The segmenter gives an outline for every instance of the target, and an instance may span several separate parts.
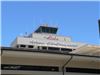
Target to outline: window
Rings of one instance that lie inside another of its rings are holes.
[[[40,49],[39,45],[38,47],[38,51]]]
[[[47,50],[47,47],[42,47],[43,50]]]
[[[28,45],[28,48],[33,48],[35,46],[31,45]]]
[[[66,70],[66,72],[70,72],[83,73],[87,73],[96,74],[100,74],[100,69],[96,69],[84,68],[79,68],[67,67]]]
[[[43,34],[44,33],[46,32],[44,26],[42,29]]]
[[[60,48],[52,47],[48,47],[48,50],[60,50]]]
[[[25,45],[20,45],[21,48],[25,48],[27,46]]]
[[[72,51],[72,49],[65,48],[61,48],[61,51]]]

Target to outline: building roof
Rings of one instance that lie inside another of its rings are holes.
[[[82,47],[81,47],[78,49],[71,52],[71,53],[80,54],[87,55],[100,56],[100,46],[90,45],[86,45]]]

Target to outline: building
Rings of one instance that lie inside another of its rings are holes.
[[[1,70],[2,75],[12,74],[15,75],[25,74],[26,75],[63,75],[99,75],[100,73],[100,46],[91,45],[85,44],[87,43],[73,42],[70,37],[65,36],[61,36],[56,34],[58,29],[57,27],[48,27],[47,25],[45,26],[41,26],[34,32],[26,36],[20,36],[16,37],[16,39],[11,43],[11,47],[1,47],[1,66],[2,72]]]

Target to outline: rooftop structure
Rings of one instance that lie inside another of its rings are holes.
[[[57,27],[48,27],[48,25],[44,25],[46,26],[41,26],[34,32],[37,33],[47,33],[56,34],[58,29]]]

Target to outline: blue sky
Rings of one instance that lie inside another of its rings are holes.
[[[50,24],[50,26],[57,26],[59,28],[58,33],[58,35],[71,36],[72,40],[76,42],[84,42],[90,44],[99,44],[99,39],[98,24],[98,20],[100,17],[100,5],[99,7],[100,2],[88,1],[85,2],[81,1],[67,1],[59,2],[55,1],[51,2],[43,2],[45,1],[39,2],[34,1],[32,2],[19,1],[10,2],[4,1],[6,2],[2,2],[1,8],[2,17],[1,15],[2,23],[2,36],[1,45],[4,46],[10,46],[10,43],[18,36],[27,32],[28,34],[34,31],[39,25],[47,23],[48,24]]]

